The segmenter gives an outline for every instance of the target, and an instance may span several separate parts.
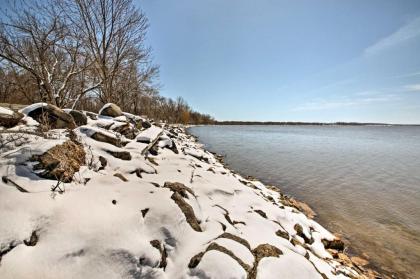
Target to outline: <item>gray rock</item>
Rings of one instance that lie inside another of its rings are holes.
[[[100,115],[114,117],[122,116],[123,115],[122,111],[119,106],[115,105],[117,104],[110,103],[108,104],[106,104],[100,111]]]
[[[143,121],[141,124],[143,128],[147,129],[151,127],[152,126],[150,122],[146,121]]]
[[[69,113],[73,118],[77,126],[82,126],[87,124],[87,117],[83,112],[76,110],[71,110]]]
[[[35,109],[29,112],[28,115],[35,120],[45,126],[47,126],[53,129],[73,129],[77,127],[75,122],[72,116],[61,109],[53,105],[49,104],[48,105]]]
[[[16,126],[19,122],[24,116],[24,115],[18,112],[13,111],[12,110],[13,114],[4,114],[0,113],[0,126],[2,126],[6,128],[10,128]]]

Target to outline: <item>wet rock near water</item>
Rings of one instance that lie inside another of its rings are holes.
[[[345,247],[345,245],[343,241],[341,239],[337,238],[331,241],[326,239],[322,239],[322,242],[325,248],[328,249],[333,249],[339,251],[343,251]]]

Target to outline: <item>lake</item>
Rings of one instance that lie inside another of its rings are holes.
[[[399,278],[420,278],[420,127],[416,126],[274,126],[253,125],[249,126],[199,126],[190,128],[189,132],[198,137],[208,150],[225,156],[225,162],[233,169],[244,175],[252,175],[267,184],[278,186],[284,193],[306,202],[319,214],[316,220],[335,233],[342,234],[351,244],[351,249],[360,255],[365,254],[374,265],[379,266],[386,272],[394,273]]]

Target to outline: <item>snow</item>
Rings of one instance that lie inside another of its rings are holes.
[[[38,108],[47,106],[47,103],[35,103],[33,104],[28,106],[24,108],[19,111],[20,112],[26,115],[27,115],[34,110],[38,109]]]
[[[202,260],[199,265],[195,269],[191,271],[191,275],[196,275],[195,279],[196,278],[209,278],[213,279],[224,278],[241,278],[245,279],[247,277],[246,271],[234,260],[229,256],[225,254],[213,251],[208,251],[204,256]]]
[[[0,261],[0,278],[228,278],[247,278],[247,272],[234,258],[218,250],[205,250],[214,243],[228,250],[248,266],[254,267],[255,260],[252,250],[262,244],[269,244],[283,251],[279,257],[264,257],[257,266],[257,278],[308,278],[322,278],[320,271],[329,278],[347,278],[344,274],[357,276],[361,274],[333,259],[323,246],[322,239],[335,239],[333,235],[320,225],[295,209],[281,204],[279,193],[265,187],[261,182],[248,180],[226,168],[181,128],[171,126],[164,128],[153,126],[143,131],[133,140],[121,138],[129,143],[122,148],[90,138],[96,131],[114,137],[120,136],[110,129],[120,126],[122,120],[100,118],[89,121],[87,125],[73,130],[84,147],[89,164],[82,166],[72,182],[64,184],[65,192],[61,194],[51,193],[51,187],[57,182],[38,177],[30,159],[33,154],[42,154],[55,145],[61,144],[68,139],[64,130],[54,130],[45,138],[29,134],[27,142],[20,146],[10,145],[6,150],[0,150],[0,175],[5,176],[30,193],[19,192],[11,183],[0,182],[0,251],[5,251],[12,242],[18,246],[3,255]],[[171,198],[174,192],[164,186],[165,182],[180,182],[194,192],[181,199],[192,209],[202,232],[194,230],[179,205]],[[149,243],[153,240],[158,240],[167,253],[166,268],[160,267],[161,252]],[[306,236],[315,240],[310,245],[296,235],[295,224],[300,224]],[[108,151],[130,152],[132,160],[123,160],[113,157]],[[142,152],[156,139],[159,153],[155,156]],[[276,235],[277,230],[285,230],[293,238],[302,243],[294,245],[287,239]],[[23,241],[28,240],[34,230],[40,237],[35,246],[26,246]],[[244,239],[250,247],[230,238],[220,237],[225,232]],[[199,253],[205,253],[195,267],[189,268],[190,260]],[[106,168],[100,170],[99,156],[107,160]],[[43,104],[35,104],[24,109],[25,113]],[[178,155],[168,148],[173,144],[177,145]],[[116,172],[127,178],[126,182],[115,176]],[[257,211],[265,212],[266,218],[261,215]],[[174,131],[178,136],[170,138]]]
[[[0,107],[0,114],[9,115],[13,115],[13,111],[3,107]]]
[[[302,256],[298,254],[294,253],[286,253],[277,258],[275,257],[271,257],[263,258],[260,262],[258,268],[258,278],[271,279],[269,278],[277,279],[281,273],[281,278],[288,279],[298,278],[303,279],[322,279],[322,277],[316,270],[313,265]]]
[[[136,141],[141,142],[148,143],[152,141],[160,135],[163,131],[163,129],[159,127],[155,126],[153,126],[143,131],[136,137]]]

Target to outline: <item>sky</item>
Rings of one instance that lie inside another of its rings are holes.
[[[313,121],[328,122],[345,121],[420,124],[420,0],[295,0],[291,1],[275,0],[142,0],[135,3],[147,14],[150,24],[146,43],[152,47],[154,60],[160,67],[161,95],[168,97],[182,96],[195,110],[213,115],[217,120],[291,121]]]

